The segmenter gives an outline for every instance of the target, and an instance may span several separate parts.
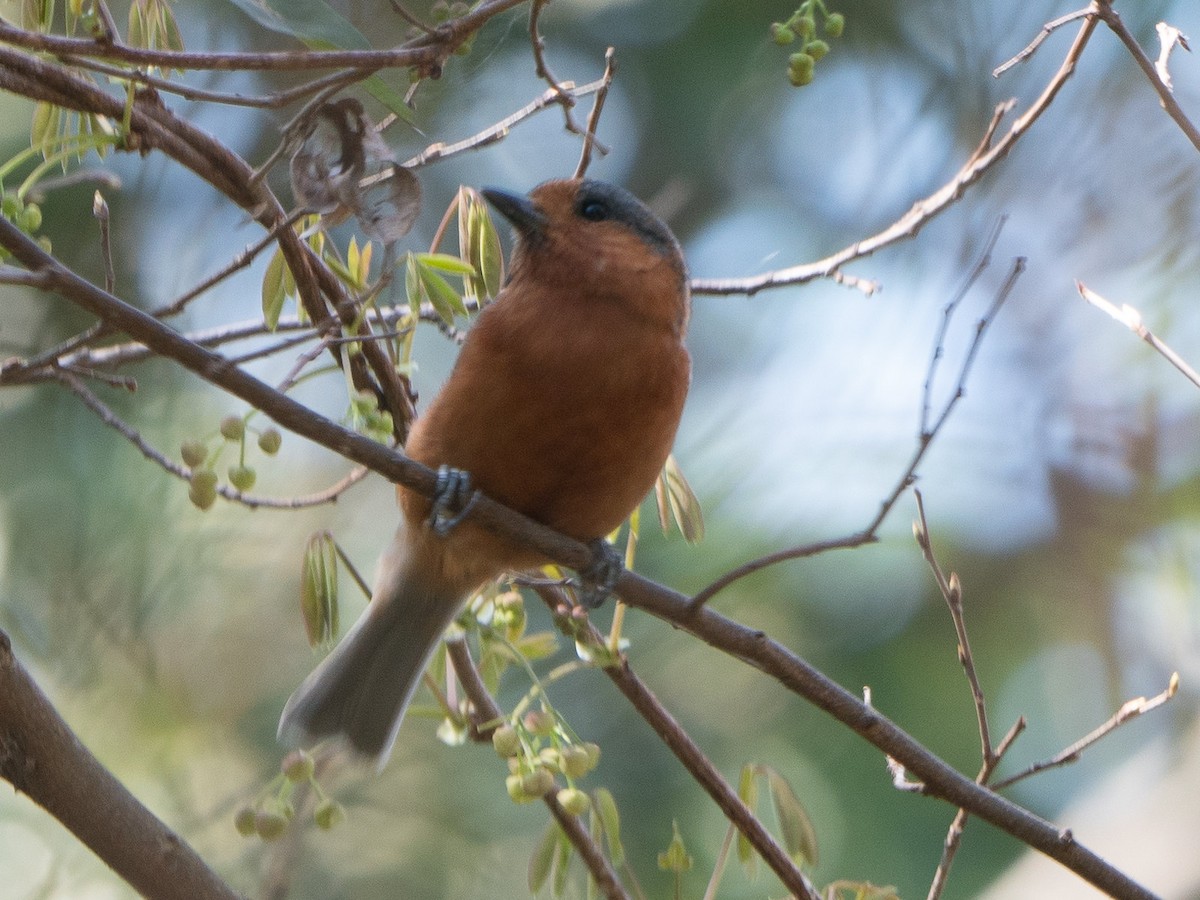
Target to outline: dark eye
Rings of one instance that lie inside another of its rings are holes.
[[[603,201],[595,199],[584,199],[581,204],[580,209],[580,213],[582,217],[590,221],[601,221],[609,218],[610,214],[609,207]]]

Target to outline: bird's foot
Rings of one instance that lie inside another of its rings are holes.
[[[611,593],[624,569],[623,559],[618,550],[605,539],[599,538],[588,543],[593,552],[593,559],[587,568],[579,572],[579,601],[586,609],[594,609],[600,606]]]
[[[432,508],[427,521],[432,530],[440,537],[444,537],[456,528],[468,514],[480,496],[479,491],[472,488],[470,474],[464,470],[443,465],[438,470],[434,496],[432,500]]]

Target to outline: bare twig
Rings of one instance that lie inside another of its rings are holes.
[[[999,66],[992,71],[993,77],[999,77],[1010,69],[1032,57],[1038,48],[1051,33],[1061,27],[1085,16],[1092,14],[1091,7],[1086,7],[1067,14],[1053,20],[1043,25],[1041,31],[1022,51]]]
[[[959,373],[956,388],[935,420],[930,424],[923,404],[917,445],[907,465],[891,491],[883,500],[874,518],[862,530],[846,536],[807,544],[770,553],[748,562],[724,574],[694,595],[691,603],[698,607],[735,582],[761,569],[787,561],[810,557],[835,549],[853,548],[876,540],[878,530],[900,497],[915,480],[917,468],[958,402],[965,396],[965,384],[987,329],[1012,290],[1025,265],[1024,258],[1018,258],[986,313],[980,320]],[[935,351],[931,366],[936,366],[941,354]]]
[[[1132,331],[1168,361],[1194,385],[1200,388],[1200,374],[1173,350],[1146,327],[1138,310],[1124,303],[1119,307],[1088,288],[1080,281],[1076,281],[1076,287],[1083,299],[1109,315]]]
[[[1200,132],[1187,116],[1172,93],[1169,82],[1163,79],[1154,64],[1142,49],[1117,12],[1113,9],[1111,0],[1094,0],[1090,10],[1107,25],[1125,46],[1147,78],[1158,95],[1162,106],[1183,132],[1196,149],[1200,151]]]
[[[1074,71],[1076,64],[1095,28],[1097,20],[1094,16],[1087,16],[1061,66],[1031,106],[1017,118],[999,140],[992,142],[993,125],[989,127],[982,141],[958,172],[943,186],[916,204],[895,222],[880,232],[815,262],[772,271],[746,278],[726,279],[692,279],[691,290],[694,295],[754,294],[765,289],[808,282],[820,278],[833,278],[846,264],[870,255],[884,247],[914,236],[933,218],[953,205],[966,190],[1009,153],[1013,147],[1050,105]],[[1009,108],[1012,100],[997,107],[997,114]]]
[[[542,796],[550,812],[578,853],[604,896],[610,900],[628,900],[629,896],[611,865],[578,817],[567,812],[557,800],[555,790],[550,790]],[[489,693],[473,660],[464,638],[460,635],[446,641],[448,655],[467,696],[473,705],[480,722],[488,722],[503,718],[503,712]]]
[[[913,525],[914,536],[933,574],[940,591],[948,606],[958,641],[957,650],[959,662],[963,667],[971,689],[981,741],[981,755],[984,767],[990,767],[994,762],[994,752],[991,742],[984,694],[977,673],[968,637],[963,611],[961,584],[956,573],[951,572],[948,578],[934,555],[921,492],[915,490],[918,518]]]
[[[597,141],[596,132],[601,114],[615,70],[615,52],[613,47],[608,47],[605,54],[605,69],[601,80],[602,84],[596,93],[592,108],[588,118],[580,159],[574,174],[574,178],[581,178],[586,172],[591,160],[593,148],[603,156],[608,149]]]
[[[1024,770],[995,783],[992,788],[998,791],[1042,771],[1077,762],[1083,751],[1129,721],[1149,712],[1171,700],[1177,692],[1179,684],[1179,673],[1173,673],[1166,689],[1151,698],[1139,697],[1125,702],[1113,716],[1100,726],[1050,759],[1035,763]]]
[[[574,134],[583,134],[572,113],[575,102],[574,97],[562,88],[558,80],[549,69],[544,56],[545,44],[539,29],[540,12],[549,0],[531,0],[528,31],[535,64],[535,73],[537,77],[547,82],[550,88],[555,94],[557,103],[561,106],[564,116],[564,124],[567,131]]]

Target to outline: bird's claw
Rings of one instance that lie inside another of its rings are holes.
[[[611,593],[624,569],[623,559],[617,549],[605,539],[601,538],[588,543],[594,554],[593,559],[586,569],[579,572],[579,601],[586,609],[594,609],[600,606]]]
[[[427,521],[431,529],[440,537],[444,537],[454,530],[468,514],[479,498],[479,491],[472,489],[470,473],[444,464],[438,468],[435,491],[432,501],[432,507]]]

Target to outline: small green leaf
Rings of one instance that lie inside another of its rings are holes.
[[[270,260],[263,278],[261,293],[261,299],[264,322],[268,330],[274,332],[277,326],[287,294],[285,286],[285,273],[288,269],[281,251],[277,249]]]
[[[467,312],[461,297],[443,277],[418,262],[417,267],[421,281],[427,295],[435,310],[447,325],[453,325],[456,315],[466,316]]]
[[[666,851],[659,853],[657,859],[659,869],[668,872],[680,873],[691,869],[694,863],[693,858],[688,853],[680,832],[677,821],[673,821],[673,836]]]
[[[791,856],[806,865],[813,866],[817,865],[818,855],[815,830],[807,814],[787,780],[773,769],[765,768],[773,803],[780,825],[784,845]]]
[[[597,788],[593,793],[594,809],[604,832],[609,851],[610,859],[614,866],[619,867],[624,863],[624,851],[620,839],[620,824],[618,810],[612,794],[606,788]]]
[[[469,277],[475,275],[475,268],[468,262],[454,255],[438,253],[419,253],[415,256],[421,264],[456,275]]]
[[[486,205],[478,203],[473,206],[472,217],[472,228],[474,239],[471,244],[471,258],[480,275],[483,288],[483,296],[479,299],[495,297],[499,292],[502,284],[504,272],[503,254],[498,233]]]
[[[557,823],[552,822],[546,830],[531,856],[529,862],[527,876],[527,882],[531,894],[535,894],[541,890],[550,874],[553,863],[558,842],[558,837],[561,831]]]
[[[659,515],[660,525],[665,532],[668,528],[668,511],[676,523],[685,540],[693,544],[700,542],[704,535],[704,522],[702,509],[699,501],[686,479],[673,455],[669,455],[655,487],[655,494]]]
[[[337,551],[332,534],[326,530],[312,534],[306,546],[303,561],[301,591],[301,609],[310,645],[314,647],[331,641],[338,632],[338,620]]]
[[[557,843],[557,851],[554,862],[554,876],[552,889],[554,897],[561,897],[565,893],[573,847],[563,832],[559,829],[559,839]]]
[[[757,766],[748,763],[742,767],[739,782],[738,796],[744,802],[751,812],[756,814],[758,799],[757,774]],[[737,853],[739,861],[750,875],[755,874],[757,866],[757,856],[751,844],[739,829],[737,837]]]
[[[534,661],[546,658],[557,652],[558,646],[557,634],[550,631],[543,631],[521,637],[516,643],[516,647],[527,660]]]

